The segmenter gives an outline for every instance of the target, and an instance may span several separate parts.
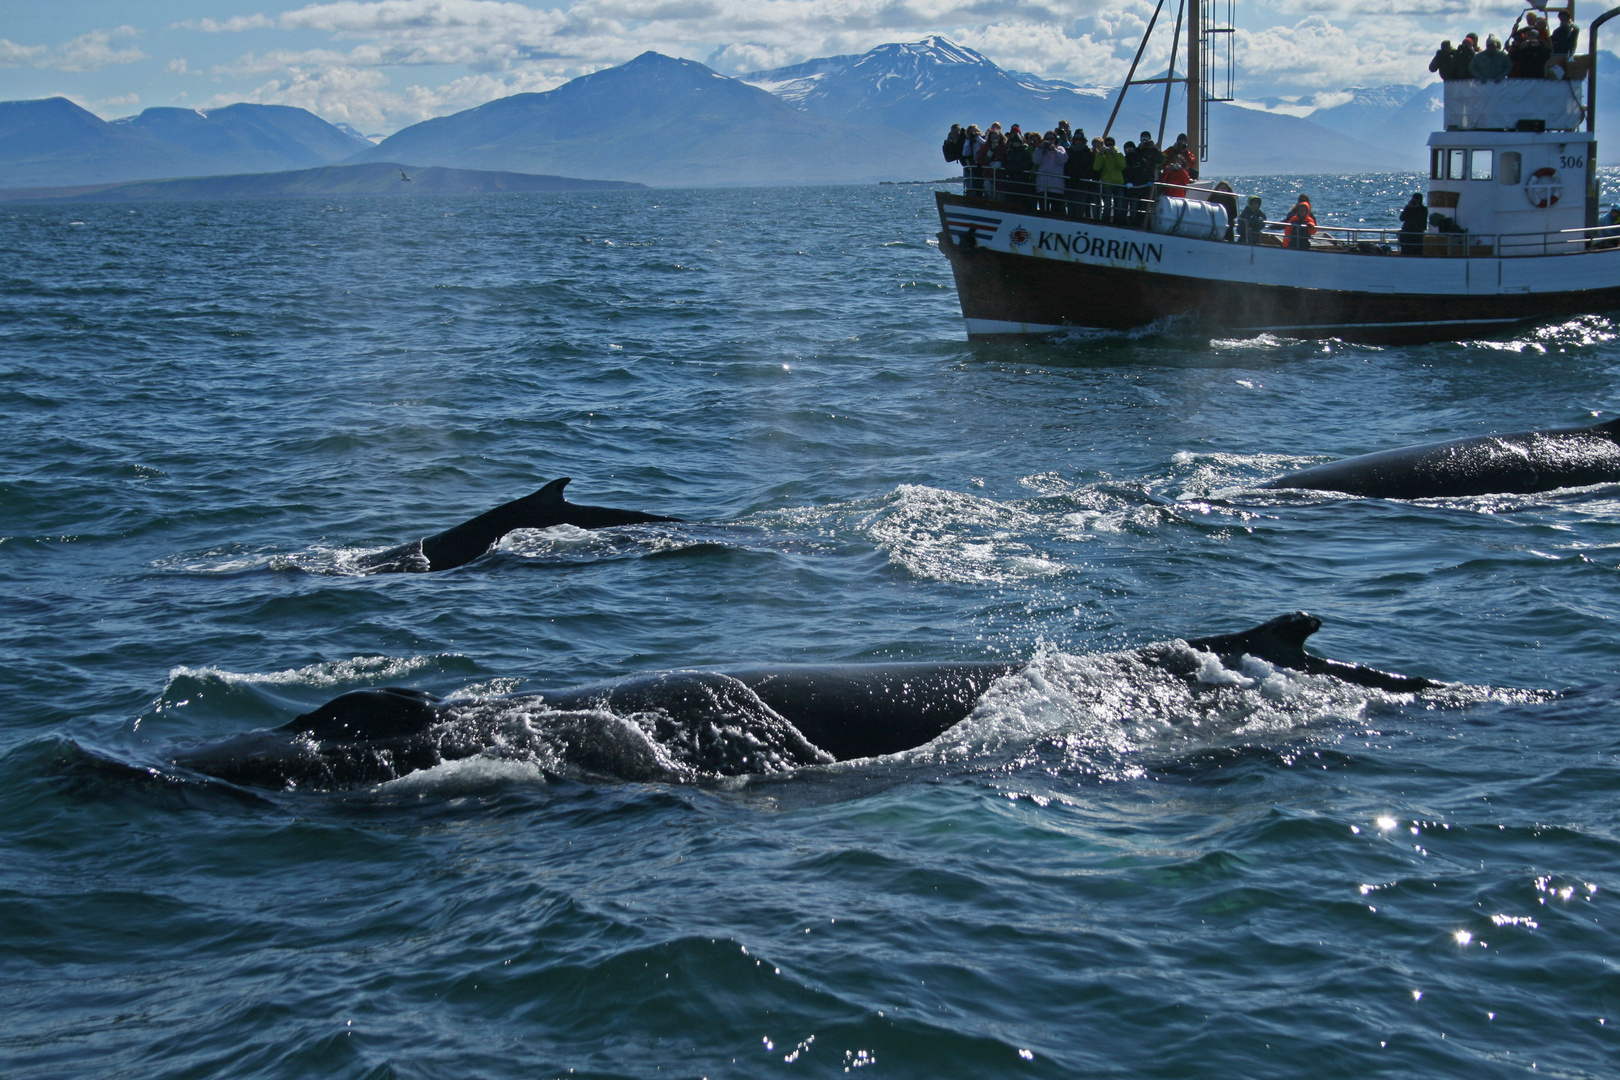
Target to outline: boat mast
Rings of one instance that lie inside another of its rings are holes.
[[[1597,84],[1597,71],[1598,51],[1597,44],[1599,28],[1608,21],[1620,14],[1620,6],[1607,11],[1592,22],[1589,28],[1589,50],[1590,61],[1588,72],[1587,105],[1587,133],[1595,133],[1595,112]],[[1570,0],[1569,7],[1573,16],[1574,0]]]
[[[1206,44],[1202,28],[1202,11],[1204,0],[1187,0],[1187,126],[1188,144],[1197,155],[1200,162],[1204,160],[1207,149],[1204,130],[1203,78],[1202,61]]]
[[[1130,87],[1165,84],[1165,96],[1160,115],[1158,138],[1162,146],[1173,87],[1181,83],[1187,90],[1187,132],[1190,144],[1202,162],[1208,158],[1208,103],[1233,100],[1233,0],[1180,0],[1176,13],[1171,48],[1165,76],[1139,79],[1135,76],[1166,0],[1158,0],[1103,132],[1109,135]],[[1176,76],[1177,62],[1182,52],[1183,22],[1186,26],[1184,75]],[[1224,93],[1217,93],[1213,82],[1217,74],[1216,68],[1224,66]],[[1220,57],[1217,39],[1225,46]]]
[[[1189,15],[1199,7],[1203,0],[1184,0],[1177,12],[1172,41],[1163,102],[1156,140],[1162,150],[1164,143],[1164,130],[1173,88],[1177,81],[1174,77],[1175,62],[1179,47],[1184,13]],[[1193,46],[1195,39],[1190,32],[1188,39],[1189,47],[1188,51],[1189,57],[1197,51]],[[1190,103],[1193,99],[1192,82],[1189,76],[1187,80],[1188,98]]]
[[[1605,23],[1620,14],[1620,6],[1607,11],[1592,22],[1589,28],[1589,62],[1586,110],[1587,130],[1588,134],[1595,134],[1595,121],[1597,94],[1598,30]],[[1596,170],[1597,150],[1595,139],[1588,149],[1587,176],[1587,199],[1586,224],[1588,228],[1597,227],[1600,193]],[[1574,0],[1569,0],[1568,5],[1573,17]]]

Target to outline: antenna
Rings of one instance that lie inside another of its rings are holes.
[[[1234,87],[1235,58],[1234,54],[1235,28],[1234,18],[1235,0],[1199,0],[1203,10],[1198,34],[1189,37],[1189,44],[1198,41],[1198,71],[1194,85],[1199,85],[1196,119],[1192,100],[1189,96],[1189,144],[1196,148],[1200,161],[1206,160],[1208,155],[1209,106],[1211,102],[1230,102],[1235,100]]]

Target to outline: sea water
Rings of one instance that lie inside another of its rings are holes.
[[[967,344],[928,186],[0,208],[0,1073],[8,1077],[746,1077],[791,1075],[1113,1077],[1613,1076],[1620,1054],[1619,486],[1414,503],[1256,492],[1255,483],[1330,458],[1418,442],[1609,419],[1620,406],[1620,324],[1601,312],[1485,342],[1389,348],[1275,338],[1215,339],[1170,328],[1014,345]],[[473,699],[673,667],[890,660],[1027,660],[936,743],[894,757],[728,779],[691,771],[631,782],[522,752],[489,754],[347,793],[248,792],[177,771],[169,748],[277,725],[349,689],[395,684]],[[1253,663],[1188,686],[1134,660],[1136,645],[1241,628],[1301,608],[1324,617],[1314,650],[1454,684],[1421,698],[1371,691]],[[486,557],[443,574],[357,575],[357,557],[446,527],[562,475],[574,500],[682,517],[679,527],[517,532]],[[1392,225],[1415,177],[1273,178],[1252,184],[1276,208],[1308,189],[1324,223]]]

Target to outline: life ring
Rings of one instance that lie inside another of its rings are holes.
[[[1549,208],[1557,204],[1562,194],[1562,180],[1558,172],[1553,167],[1542,167],[1531,173],[1525,184],[1525,193],[1530,203],[1537,208]]]

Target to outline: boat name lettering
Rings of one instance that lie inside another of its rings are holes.
[[[1115,240],[1091,235],[1082,230],[1071,234],[1041,231],[1036,245],[1040,250],[1069,252],[1073,254],[1137,262],[1161,262],[1163,244]]]

